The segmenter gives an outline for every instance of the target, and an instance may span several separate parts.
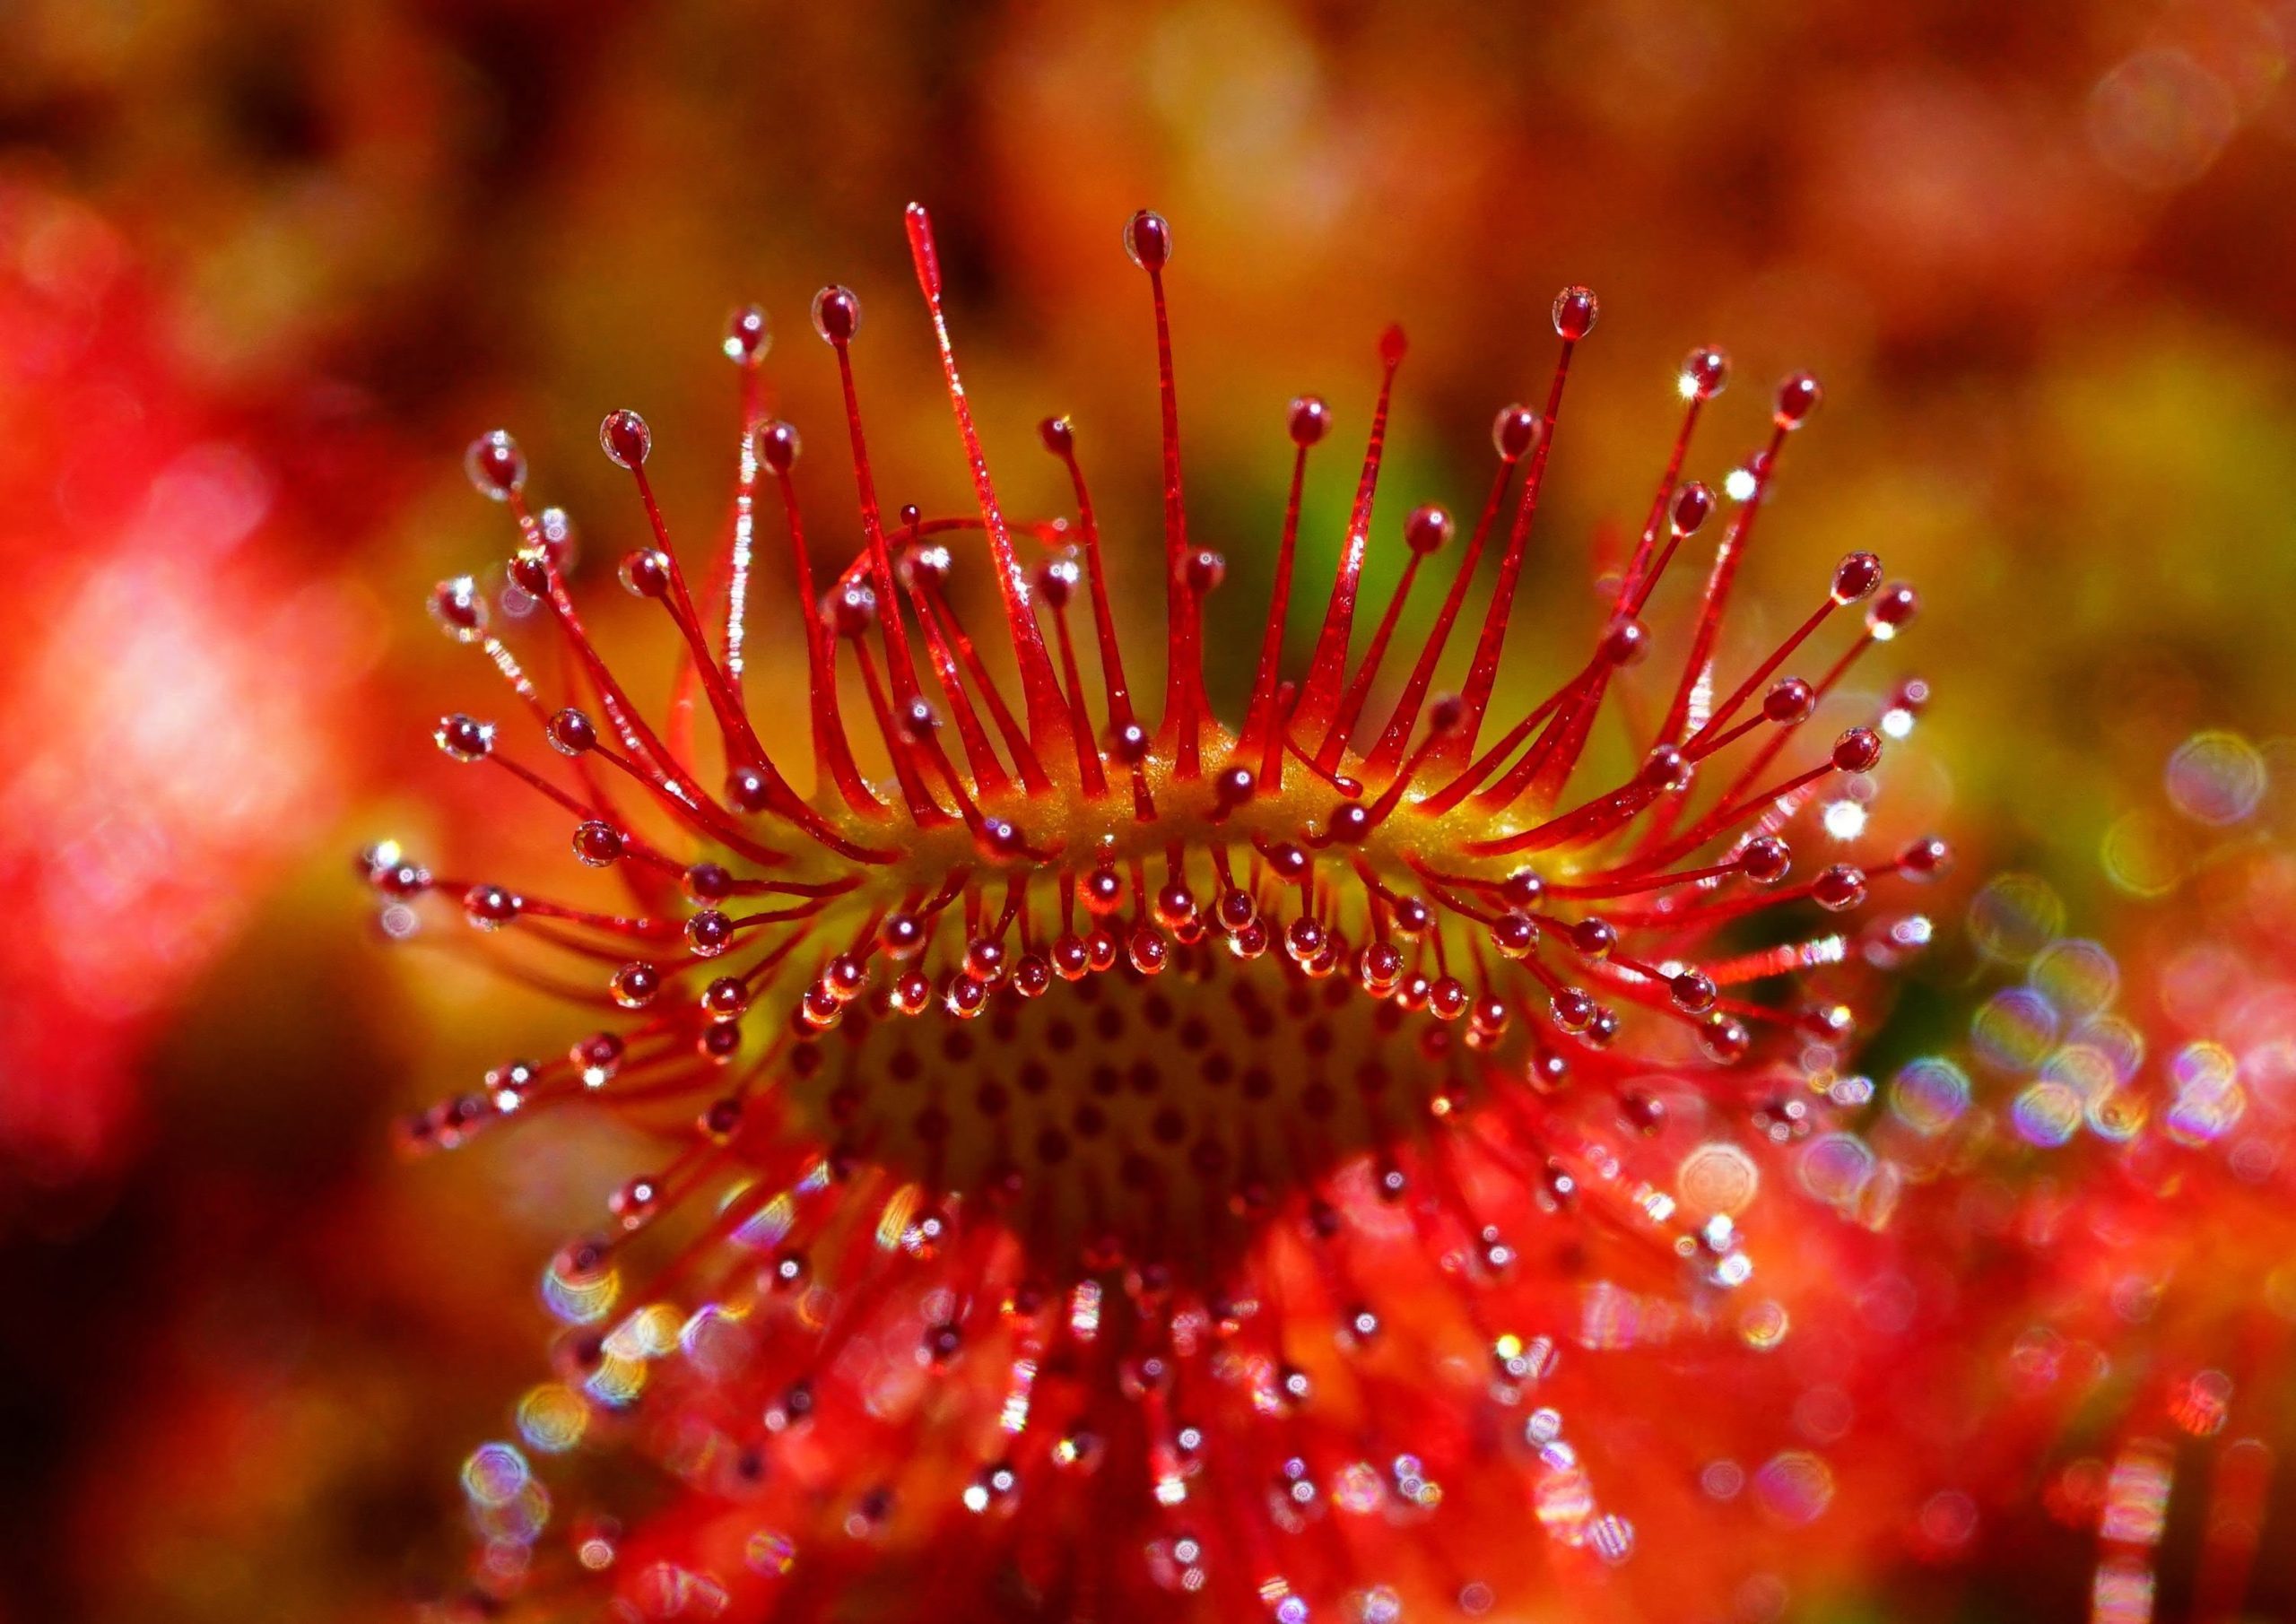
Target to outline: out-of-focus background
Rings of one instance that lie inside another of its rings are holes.
[[[1586,627],[1585,537],[1637,516],[1671,429],[1673,368],[1693,342],[1726,344],[1740,369],[1694,471],[1717,479],[1761,432],[1769,380],[1805,364],[1825,380],[1825,409],[1796,445],[1753,571],[1781,629],[1848,546],[1872,547],[1926,595],[1906,657],[1937,684],[1918,799],[1978,867],[2046,874],[2075,918],[2174,882],[2144,819],[2170,749],[2212,726],[2267,742],[2290,725],[2288,605],[2296,600],[2296,6],[2286,0],[1555,0],[1550,4],[806,4],[693,0],[0,0],[0,1621],[396,1619],[457,1564],[457,1462],[540,1366],[535,1266],[604,1187],[576,1151],[539,1165],[516,1139],[414,1164],[394,1156],[393,1117],[503,1055],[483,984],[407,977],[378,951],[349,856],[385,833],[440,857],[525,849],[426,742],[432,716],[495,693],[421,612],[432,580],[499,564],[510,538],[458,472],[464,442],[502,423],[610,560],[638,517],[594,436],[609,406],[648,414],[665,504],[698,535],[723,515],[735,441],[734,378],[716,346],[728,308],[754,298],[773,312],[780,409],[813,432],[807,491],[833,550],[851,545],[830,371],[804,311],[822,282],[850,282],[868,313],[857,356],[889,499],[958,508],[965,490],[907,266],[899,212],[913,197],[935,211],[970,383],[1014,510],[1065,505],[1030,426],[1050,410],[1074,413],[1132,581],[1152,581],[1153,341],[1118,229],[1144,204],[1175,223],[1174,316],[1193,513],[1248,603],[1265,595],[1290,395],[1314,388],[1360,425],[1388,319],[1410,329],[1390,491],[1473,507],[1492,410],[1544,383],[1555,289],[1593,284],[1604,316],[1576,370],[1526,605],[1541,631]],[[1895,1617],[1982,1617],[1982,1577],[1935,1576],[1863,1601]],[[1309,528],[1327,558],[1345,471],[1312,492]]]

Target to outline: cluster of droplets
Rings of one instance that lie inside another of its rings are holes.
[[[361,859],[392,935],[412,934],[425,895],[455,898],[470,926],[533,946],[509,973],[609,1015],[556,1055],[508,1062],[410,1125],[416,1142],[448,1146],[505,1117],[596,1105],[661,1141],[667,1159],[613,1193],[607,1230],[560,1254],[544,1296],[570,1328],[561,1377],[521,1408],[528,1448],[570,1447],[597,1413],[666,1411],[672,1468],[709,1495],[778,1506],[739,1576],[684,1558],[634,1566],[593,1520],[576,1541],[580,1565],[763,1615],[806,1561],[850,1577],[913,1507],[924,1392],[995,1423],[927,1503],[1011,1530],[980,1559],[1048,1609],[1079,1585],[1257,1596],[1279,1618],[1307,1617],[1309,1589],[1354,1583],[1308,1532],[1330,1514],[1425,1516],[1478,1464],[1436,1417],[1352,1461],[1315,1428],[1326,1383],[1403,1404],[1439,1322],[1472,1325],[1487,1368],[1457,1403],[1509,1409],[1541,1524],[1562,1547],[1614,1565],[1634,1547],[1544,1394],[1578,1270],[1528,1263],[1523,1225],[1568,1216],[1572,1249],[1615,1246],[1650,1290],[1735,1291],[1754,1273],[1744,1221],[1760,1153],[1800,1143],[1851,1100],[1838,1090],[1866,980],[1927,935],[1918,916],[1761,945],[1737,921],[1855,911],[1882,878],[1931,879],[1948,859],[1935,838],[1795,881],[1790,833],[1826,781],[1864,785],[1928,698],[1913,681],[1796,771],[1774,766],[1867,651],[1904,630],[1918,604],[1864,551],[1841,559],[1806,618],[1731,687],[1721,684],[1723,621],[1782,450],[1821,399],[1806,374],[1779,386],[1768,444],[1725,482],[1736,508],[1717,549],[1655,736],[1622,780],[1572,796],[1605,698],[1653,656],[1652,595],[1725,499],[1682,473],[1696,424],[1728,379],[1720,351],[1694,350],[1680,373],[1683,422],[1592,650],[1551,693],[1489,740],[1507,631],[1572,354],[1596,326],[1594,294],[1567,288],[1551,313],[1561,347],[1544,406],[1499,412],[1492,488],[1402,684],[1379,681],[1418,575],[1464,528],[1432,503],[1404,518],[1402,578],[1360,652],[1354,625],[1403,334],[1382,337],[1380,387],[1344,543],[1308,669],[1287,676],[1281,660],[1309,459],[1334,426],[1321,398],[1291,404],[1292,475],[1253,685],[1233,729],[1218,721],[1203,671],[1205,610],[1227,569],[1188,530],[1164,283],[1170,227],[1143,213],[1125,238],[1152,291],[1162,412],[1167,686],[1152,722],[1130,689],[1074,422],[1048,418],[1039,438],[1072,481],[1074,517],[1015,522],[1002,511],[951,348],[929,221],[912,208],[908,230],[978,512],[948,519],[881,507],[850,360],[860,301],[831,286],[812,309],[843,387],[862,545],[836,576],[819,577],[797,493],[800,434],[770,410],[763,312],[737,312],[724,340],[744,395],[733,518],[709,577],[689,579],[647,477],[653,436],[636,413],[608,413],[599,444],[634,481],[652,537],[619,561],[621,585],[668,615],[684,656],[667,718],[650,723],[580,621],[566,515],[527,507],[526,456],[499,430],[470,447],[471,482],[514,516],[521,543],[499,589],[458,578],[432,594],[434,619],[490,661],[551,752],[530,760],[489,719],[449,715],[434,735],[450,760],[509,774],[568,819],[578,864],[604,872],[626,900],[588,907],[497,881],[435,874],[388,842]],[[778,505],[801,628],[812,787],[766,751],[744,689],[765,510]],[[524,1575],[548,1499],[494,1455],[478,1477],[490,1588]],[[1109,1576],[1065,1545],[1049,1484],[1066,1476],[1140,1532],[1145,1564]],[[1007,699],[952,598],[960,537],[986,551],[1022,698]],[[574,703],[553,703],[496,625],[496,610],[559,630]],[[1438,665],[1494,548],[1500,564],[1459,691],[1433,693]],[[1864,604],[1862,629],[1814,681],[1785,667],[1836,615]],[[1455,1602],[1493,1594],[1475,1558],[1429,1564]],[[799,1508],[828,1502],[848,1552],[824,1555]],[[1301,1350],[1301,1320],[1332,1326],[1329,1349]]]

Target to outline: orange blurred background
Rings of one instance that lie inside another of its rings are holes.
[[[1671,432],[1673,367],[1694,342],[1723,343],[1740,365],[1709,456],[1751,448],[1770,378],[1806,364],[1828,387],[1752,567],[1782,618],[1826,560],[1866,545],[1925,591],[1910,656],[1939,686],[1922,799],[1975,866],[2046,873],[2080,916],[2110,899],[2100,846],[2181,738],[2214,725],[2267,741],[2292,726],[2284,606],[2296,598],[2296,102],[2291,1],[1561,0],[1555,4],[805,5],[679,0],[15,0],[0,64],[0,548],[9,570],[0,694],[14,751],[0,795],[10,994],[0,1008],[0,1241],[23,1296],[0,1321],[0,1621],[399,1618],[458,1560],[454,1466],[539,1364],[535,1267],[605,1188],[610,1145],[534,1159],[526,1141],[411,1165],[391,1154],[392,1114],[457,1088],[503,1049],[485,987],[409,973],[378,952],[349,855],[383,833],[436,850],[483,808],[426,741],[437,711],[483,690],[420,611],[432,580],[499,563],[509,539],[458,471],[463,443],[501,422],[610,560],[638,516],[593,440],[604,409],[643,410],[673,523],[714,524],[730,484],[735,382],[715,347],[727,309],[755,298],[773,311],[783,413],[814,431],[815,520],[846,545],[830,371],[804,314],[816,286],[848,282],[868,311],[857,357],[889,499],[946,511],[965,491],[898,225],[912,197],[935,210],[970,386],[1013,509],[1065,506],[1033,422],[1074,413],[1116,536],[1145,534],[1155,503],[1153,343],[1118,229],[1144,204],[1174,221],[1173,308],[1194,525],[1227,551],[1231,596],[1264,599],[1291,395],[1313,388],[1360,421],[1387,320],[1410,329],[1390,476],[1398,500],[1474,500],[1491,411],[1544,378],[1554,289],[1592,283],[1605,311],[1575,378],[1526,608],[1535,629],[1586,623],[1579,538],[1633,515]],[[1976,1581],[1876,1577],[1887,1617],[1982,1618]]]

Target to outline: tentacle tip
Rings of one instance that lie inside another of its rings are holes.
[[[1126,253],[1135,265],[1152,274],[1158,273],[1169,261],[1172,247],[1170,228],[1163,216],[1152,210],[1144,209],[1137,212],[1126,225],[1123,239]]]
[[[905,228],[919,279],[928,300],[937,300],[940,294],[940,274],[935,240],[929,214],[921,204],[913,202],[907,205],[904,215]]]

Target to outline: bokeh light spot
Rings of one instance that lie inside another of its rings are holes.
[[[2012,1117],[2018,1134],[2031,1143],[2044,1148],[2057,1148],[2069,1142],[2084,1120],[2081,1096],[2070,1086],[2061,1081],[2043,1081],[2031,1084],[2018,1095],[2012,1107]]]
[[[2092,93],[2087,119],[2090,143],[2106,167],[2127,180],[2152,188],[2173,189],[2196,180],[2215,161],[2237,124],[2237,108],[2224,83],[2181,49],[2142,50],[2118,65],[2099,82]]]
[[[2225,827],[2246,820],[2255,812],[2266,792],[2269,776],[2264,757],[2247,739],[2230,732],[2208,731],[2194,734],[2172,753],[2165,771],[2166,792],[2178,811],[2187,818],[2211,827]]]
[[[1777,1455],[1756,1472],[1753,1485],[1763,1509],[1777,1520],[1796,1526],[1806,1525],[1822,1515],[1831,1504],[1836,1489],[1831,1467],[1819,1456],[1807,1451],[1790,1450]]]
[[[497,1508],[510,1504],[526,1487],[532,1474],[525,1457],[515,1446],[506,1443],[491,1442],[479,1446],[465,1460],[461,1475],[465,1491],[475,1506]]]
[[[1917,1059],[1900,1069],[1891,1083],[1889,1106],[1892,1115],[1924,1136],[1934,1136],[1952,1125],[1968,1107],[1971,1096],[1970,1080],[1961,1068],[1940,1055]]]
[[[559,1453],[571,1448],[580,1442],[588,1423],[588,1406],[578,1394],[561,1384],[542,1384],[526,1392],[517,1409],[519,1433],[530,1447],[547,1453]]]
[[[2132,896],[2149,900],[2170,893],[2183,881],[2186,864],[2179,832],[2164,815],[2147,810],[2126,813],[2109,827],[2100,843],[2100,864],[2111,884]]]
[[[2054,942],[2038,953],[2028,968],[2027,983],[2065,1015],[2077,1019],[2106,1009],[2118,995],[2120,976],[2118,963],[2102,945],[2092,940],[2068,939]]]
[[[1986,1064],[2002,1072],[2022,1072],[2037,1066],[2056,1043],[2060,1023],[2057,1010],[2048,999],[2029,987],[2005,989],[1991,997],[1971,1020],[1971,1032],[1976,1055]]]
[[[2024,965],[2059,935],[2065,918],[2065,905],[2055,890],[2036,875],[2012,872],[1989,881],[1970,905],[1969,927],[1973,942],[1985,956],[2007,964]]]
[[[1683,1207],[1695,1216],[1735,1215],[1752,1203],[1759,1185],[1759,1170],[1749,1153],[1729,1142],[1715,1141],[1696,1147],[1684,1157],[1678,1170],[1677,1190]]]

